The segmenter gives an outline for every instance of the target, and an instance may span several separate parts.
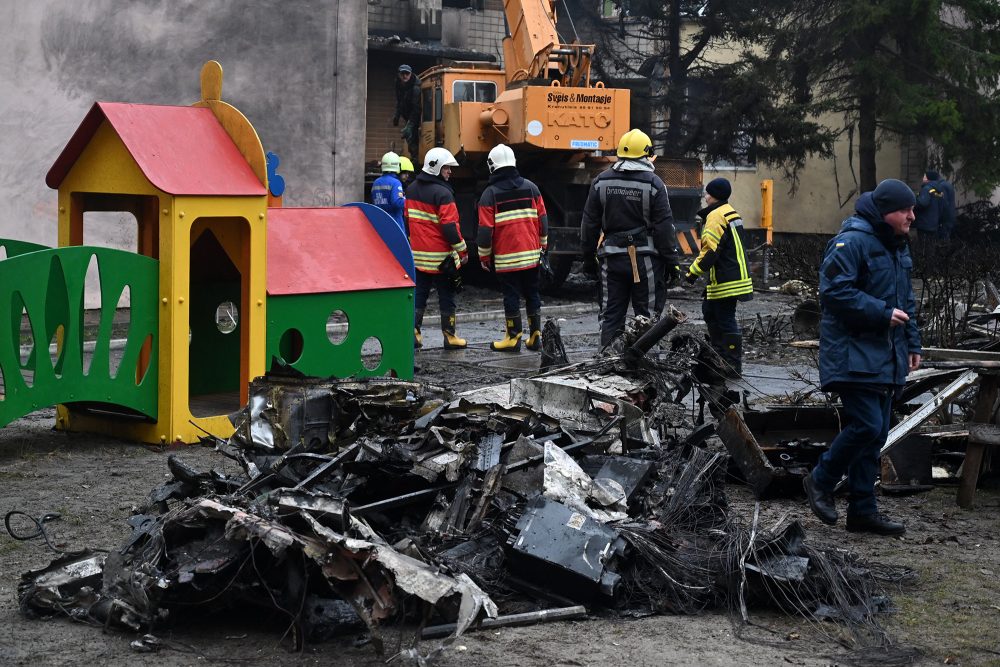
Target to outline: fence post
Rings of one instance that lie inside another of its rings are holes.
[[[767,289],[769,281],[769,256],[773,238],[773,179],[765,179],[761,181],[761,216],[760,227],[766,230],[766,240],[763,249],[763,286]]]

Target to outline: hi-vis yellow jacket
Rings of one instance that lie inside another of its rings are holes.
[[[743,228],[740,214],[727,202],[717,202],[697,212],[705,221],[701,234],[701,252],[690,268],[690,273],[698,277],[708,272],[709,280],[706,289],[706,299],[719,299],[737,297],[742,301],[752,299],[753,286],[749,274],[742,235]]]

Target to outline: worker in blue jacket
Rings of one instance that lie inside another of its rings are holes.
[[[393,152],[387,152],[381,159],[382,176],[375,180],[372,186],[372,203],[388,213],[396,222],[401,230],[405,230],[404,219],[403,219],[406,203],[403,187],[400,177],[401,160],[399,155]]]
[[[915,210],[916,219],[914,225],[919,237],[946,240],[950,239],[956,220],[955,197],[954,187],[946,180],[942,179],[938,171],[929,169],[924,174],[921,188],[917,196]]]
[[[904,384],[908,373],[917,369],[921,359],[920,337],[915,318],[915,301],[911,282],[912,262],[907,243],[909,229],[914,220],[915,195],[904,182],[889,178],[857,200],[855,214],[844,222],[840,231],[828,244],[820,270],[820,297],[822,310],[819,364],[822,390],[840,394],[845,424],[804,483],[811,510],[824,522],[833,525],[838,518],[832,491],[846,473],[849,492],[846,525],[847,531],[894,535],[904,534],[905,526],[878,513],[874,491],[880,451],[886,441],[890,423],[892,403]]]

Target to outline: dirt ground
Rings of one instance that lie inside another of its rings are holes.
[[[883,511],[906,522],[908,534],[896,539],[849,534],[841,526],[825,527],[810,515],[802,498],[767,501],[760,508],[762,526],[787,517],[801,519],[811,543],[837,545],[870,560],[915,569],[918,580],[892,596],[897,611],[883,619],[896,644],[921,650],[917,664],[1000,665],[1000,492],[981,488],[971,511],[956,507],[954,487],[940,486],[925,494],[880,498]],[[771,643],[767,645],[738,638],[728,613],[713,612],[691,617],[666,616],[637,619],[596,616],[586,620],[469,633],[439,659],[440,665],[731,665],[764,664],[823,665],[842,664],[841,647],[822,638],[816,624],[775,613],[757,612],[752,634]],[[167,477],[166,455],[177,453],[194,466],[236,473],[235,465],[207,448],[194,446],[163,450],[90,435],[60,433],[52,430],[54,411],[48,408],[0,429],[0,511],[21,510],[35,516],[57,511],[62,517],[48,526],[54,544],[68,550],[84,547],[115,549],[130,532],[125,520],[150,491]],[[17,610],[17,581],[24,571],[45,566],[53,556],[41,540],[17,541],[0,533],[0,665],[154,664],[167,666],[224,663],[288,665],[381,665],[396,652],[398,643],[389,642],[387,655],[379,658],[370,646],[351,639],[308,646],[302,654],[289,651],[286,619],[254,611],[209,619],[193,614],[173,629],[158,634],[165,647],[156,654],[138,654],[128,645],[136,636],[57,619],[46,621],[25,620]],[[503,370],[491,369],[485,378],[474,363],[442,369],[430,363],[422,380],[458,384],[502,380]],[[809,354],[790,353],[785,346],[773,344],[750,351],[747,356],[776,365],[807,362]],[[754,510],[753,497],[744,486],[727,487],[732,510],[749,522]],[[768,315],[787,313],[797,300],[775,295],[759,295],[755,309]],[[574,349],[596,344],[584,336],[574,339]],[[821,628],[835,636],[837,628],[827,624]]]

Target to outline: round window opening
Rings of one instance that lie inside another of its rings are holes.
[[[338,345],[344,342],[348,336],[349,328],[349,319],[346,314],[341,310],[335,310],[330,315],[327,322],[326,329],[328,338],[332,344]]]
[[[227,301],[222,303],[217,307],[215,315],[215,322],[219,331],[224,334],[229,334],[236,330],[239,322],[239,314],[237,305],[231,301]]]
[[[304,346],[304,340],[300,330],[293,328],[289,328],[283,333],[279,341],[279,356],[288,364],[294,364],[301,358]]]
[[[372,371],[378,368],[381,364],[383,351],[381,341],[375,336],[367,338],[363,343],[361,352],[362,360],[362,364],[366,370]]]

